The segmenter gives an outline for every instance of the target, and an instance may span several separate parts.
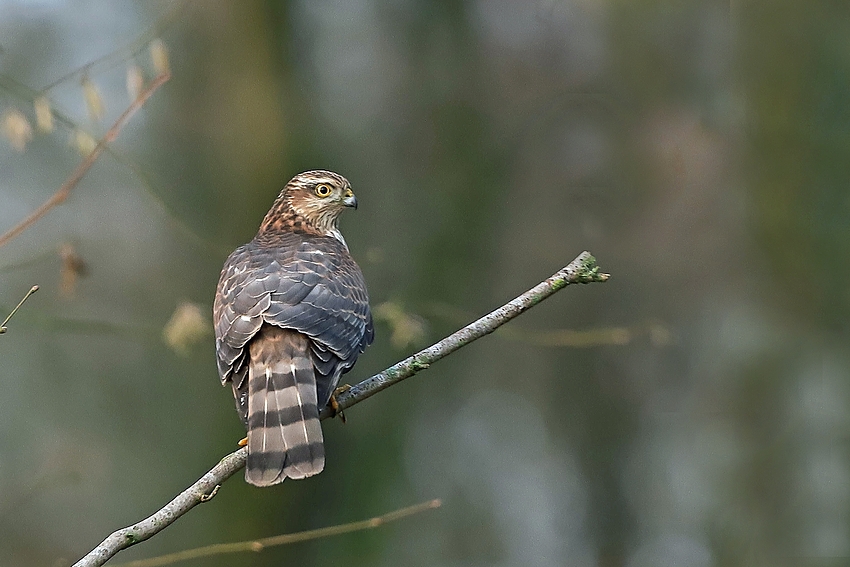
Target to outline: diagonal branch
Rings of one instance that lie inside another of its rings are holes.
[[[34,284],[30,289],[24,296],[16,306],[12,310],[2,323],[0,323],[0,334],[6,333],[7,329],[6,325],[15,314],[18,310],[29,297],[34,293],[39,290],[39,286]]]
[[[336,398],[340,409],[345,409],[427,368],[433,363],[475,340],[493,332],[498,327],[534,306],[569,284],[603,282],[608,281],[609,275],[599,272],[595,259],[589,252],[584,252],[568,265],[555,274],[520,296],[431,346],[350,388]],[[248,449],[242,448],[225,457],[200,479],[151,516],[131,526],[115,531],[93,550],[76,563],[73,567],[89,567],[102,565],[121,550],[152,537],[198,504],[209,501],[223,482],[244,467]],[[327,408],[320,414],[323,419],[332,416]]]
[[[0,236],[0,246],[4,245],[17,236],[42,217],[53,208],[66,200],[70,194],[71,190],[79,183],[108,145],[116,139],[120,131],[130,119],[147,101],[155,91],[170,79],[170,73],[165,72],[156,77],[139,95],[118,118],[91,152],[81,161],[77,167],[55,193],[26,218]]]

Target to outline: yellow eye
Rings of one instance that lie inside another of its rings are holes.
[[[317,196],[322,197],[328,197],[331,193],[331,187],[325,184],[320,184],[315,187],[315,192]]]

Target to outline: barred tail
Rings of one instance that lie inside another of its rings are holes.
[[[324,466],[323,437],[318,415],[315,373],[310,356],[309,338],[300,333],[265,324],[250,344],[250,364],[248,374],[248,454],[246,468],[246,481],[256,486],[266,486],[281,482],[287,477],[297,479],[308,477],[321,472]]]

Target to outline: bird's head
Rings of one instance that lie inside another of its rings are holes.
[[[335,173],[324,170],[313,170],[298,174],[289,181],[283,189],[261,225],[261,231],[273,229],[303,230],[341,238],[338,227],[338,219],[341,212],[348,207],[357,208],[357,200],[347,179]]]

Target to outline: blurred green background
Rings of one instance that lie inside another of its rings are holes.
[[[118,562],[214,543],[251,539],[357,520],[432,498],[443,498],[443,508],[371,531],[246,554],[198,560],[193,565],[483,565],[639,567],[800,565],[850,558],[850,352],[847,345],[850,315],[850,3],[578,0],[191,2],[0,1],[0,232],[12,226],[50,196],[75,167],[90,137],[99,138],[129,103],[127,71],[137,65],[149,82],[154,73],[148,42],[158,37],[167,47],[173,76],[129,123],[67,201],[0,250],[0,313],[5,316],[33,283],[41,285],[0,337],[0,566],[70,565],[114,530],[151,514],[233,449],[244,431],[216,374],[209,313],[220,267],[230,250],[250,239],[283,183],[300,170],[326,167],[350,178],[361,208],[344,216],[342,229],[364,272],[378,317],[377,340],[346,379],[359,381],[505,302],[590,249],[612,278],[607,284],[568,288],[500,331],[445,359],[427,372],[348,410],[348,425],[326,421],[327,469],[318,477],[258,490],[233,477],[215,497],[151,540],[119,555]],[[38,130],[33,102],[44,95],[54,114],[52,131]]]

